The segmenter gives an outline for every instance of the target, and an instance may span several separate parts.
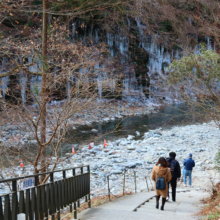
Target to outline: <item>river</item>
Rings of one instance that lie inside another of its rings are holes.
[[[168,129],[174,126],[178,126],[192,124],[200,123],[205,121],[205,118],[201,118],[195,113],[191,112],[192,110],[185,104],[176,104],[174,105],[169,105],[160,109],[158,113],[147,115],[128,117],[119,120],[111,121],[107,123],[100,124],[94,123],[90,126],[79,126],[68,134],[68,144],[78,144],[80,145],[88,143],[88,145],[90,141],[94,141],[96,145],[97,144],[103,143],[103,139],[110,140],[114,140],[125,137],[129,135],[134,135],[136,139],[141,139],[144,133],[152,129],[156,129],[162,127],[162,129]],[[92,129],[96,129],[98,131],[93,133]],[[140,132],[140,135],[136,135],[136,131]]]

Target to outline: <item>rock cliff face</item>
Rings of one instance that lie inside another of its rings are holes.
[[[52,16],[58,18],[60,25],[79,19],[84,23],[83,28],[85,29],[89,26],[97,27],[110,33],[115,33],[119,31],[127,35],[133,35],[134,33],[128,31],[131,26],[134,32],[138,26],[143,28],[142,32],[145,33],[158,35],[163,42],[184,43],[195,43],[194,38],[196,36],[219,36],[219,28],[218,23],[220,7],[218,1],[206,0],[208,1],[194,0],[184,0],[178,1],[174,0],[152,1],[139,1],[135,0],[123,1],[114,1],[114,3],[121,6],[109,5],[110,1],[105,0],[100,6],[96,1],[91,1],[88,5],[83,1],[63,1],[59,3],[53,3],[49,4],[49,23],[50,25]],[[7,32],[12,34],[12,28],[18,32],[22,30],[18,28],[25,28],[41,27],[42,17],[40,12],[42,11],[42,1],[24,1],[15,3],[14,1],[2,1],[0,5],[2,9],[1,11],[4,18],[1,23],[2,28],[1,31],[5,33],[5,37],[7,37]],[[80,6],[80,10],[76,14],[75,10]]]
[[[60,5],[53,4],[49,5],[48,11],[50,15],[48,19],[50,25],[48,29],[52,32],[56,32],[60,34],[60,30],[65,30],[65,43],[71,46],[77,42],[81,42],[88,47],[103,45],[108,49],[105,59],[113,63],[114,67],[112,71],[114,75],[108,86],[111,88],[107,95],[104,90],[104,85],[106,70],[106,66],[99,62],[94,65],[94,71],[99,73],[89,80],[94,81],[97,88],[99,98],[121,99],[124,101],[140,103],[157,102],[167,102],[178,101],[179,97],[175,91],[170,91],[164,84],[164,80],[167,66],[171,63],[173,59],[179,59],[182,55],[182,51],[189,47],[197,51],[199,42],[205,42],[208,49],[218,50],[218,45],[219,33],[218,22],[220,11],[218,2],[213,1],[185,0],[181,1],[169,0],[163,1],[127,1],[117,7],[105,5],[107,1],[103,2],[104,6],[91,8],[92,13],[80,13],[75,16],[66,15],[65,13],[75,13],[74,7],[81,7],[74,1],[64,1]],[[4,18],[1,24],[0,36],[10,48],[10,55],[3,57],[0,61],[0,73],[7,71],[14,67],[16,63],[22,62],[18,54],[16,58],[10,43],[15,40],[17,45],[27,43],[26,48],[31,48],[33,44],[40,52],[41,44],[41,40],[40,31],[42,19],[41,13],[36,13],[36,8],[42,13],[42,8],[41,1],[32,1],[32,4],[26,5],[26,0],[23,5],[14,5],[13,0],[10,4],[2,5],[9,8],[3,12]],[[41,82],[41,77],[32,75],[27,77],[25,70],[24,73],[18,76],[8,76],[1,80],[0,88],[3,97],[13,102],[16,101],[10,99],[10,93],[14,93],[13,96],[20,99],[21,103],[27,103],[27,98],[33,88],[40,88]],[[68,98],[70,92],[76,79],[72,78],[57,91],[52,92],[54,96],[52,101]],[[34,50],[32,50],[23,55],[23,64],[31,65],[26,69],[32,72],[37,72],[37,66],[41,66],[40,61],[31,57]],[[35,12],[23,13],[22,8],[27,6]],[[59,71],[59,62],[56,67],[51,70],[56,75]],[[84,69],[78,68],[79,75]],[[8,86],[9,96],[5,93]],[[116,84],[120,92],[116,93]],[[29,102],[33,103],[33,99],[28,98]],[[5,54],[5,49],[0,52]],[[49,62],[54,65],[54,60]],[[64,40],[58,43],[60,44],[64,43]],[[94,6],[95,2],[90,3]],[[62,17],[60,14],[62,10]]]

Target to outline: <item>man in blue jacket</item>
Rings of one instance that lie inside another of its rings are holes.
[[[189,178],[189,186],[191,186],[192,179],[191,178],[193,168],[195,165],[195,163],[193,159],[192,158],[192,154],[189,154],[189,158],[184,161],[185,170],[184,171],[184,184],[185,188],[187,186],[187,182],[186,179],[188,175]]]

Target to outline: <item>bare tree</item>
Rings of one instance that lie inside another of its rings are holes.
[[[2,112],[5,116],[7,123],[12,125],[17,124],[19,129],[29,135],[30,143],[21,144],[19,135],[12,137],[17,144],[10,148],[2,143],[1,152],[5,159],[10,163],[12,162],[11,155],[19,155],[32,165],[35,173],[44,172],[49,169],[54,170],[58,164],[70,156],[62,157],[60,152],[62,143],[65,141],[67,131],[75,113],[80,112],[88,108],[97,108],[96,100],[99,96],[99,89],[96,81],[99,71],[94,67],[97,63],[105,65],[102,82],[103,93],[107,96],[111,93],[112,89],[113,67],[113,59],[109,60],[105,59],[108,52],[104,45],[96,46],[87,46],[81,42],[71,43],[66,39],[69,33],[66,23],[62,24],[56,17],[53,17],[49,29],[48,24],[48,14],[53,15],[53,11],[47,8],[51,1],[43,0],[43,11],[40,7],[30,8],[24,1],[20,4],[13,1],[0,3],[5,7],[9,7],[9,11],[3,9],[3,14],[14,13],[21,12],[42,13],[42,30],[30,30],[30,35],[25,40],[11,36],[4,38],[1,50],[1,57],[7,59],[2,63],[1,77],[8,77],[13,83],[9,88],[5,88],[3,95],[7,96],[8,100],[1,99]],[[18,82],[24,75],[26,82],[26,86],[23,91],[26,96],[25,100],[19,93],[21,86]],[[60,16],[69,17],[74,13],[66,11],[59,11]],[[57,105],[50,105],[52,100],[64,100]],[[41,77],[40,82],[33,82],[32,76]],[[114,86],[116,96],[120,89],[116,82]],[[48,177],[42,176],[40,182],[42,183],[46,181]],[[90,9],[83,6],[83,10],[92,11],[92,6]],[[118,80],[121,72],[117,72]],[[38,40],[42,35],[42,42]],[[112,4],[105,6],[109,8]]]

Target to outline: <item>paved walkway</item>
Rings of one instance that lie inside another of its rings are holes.
[[[208,196],[208,194],[203,192],[197,191],[190,191],[186,192],[180,191],[177,194],[177,202],[167,202],[165,205],[165,210],[163,211],[159,210],[155,208],[155,198],[153,198],[156,192],[147,192],[139,193],[128,196],[121,197],[120,199],[108,203],[98,207],[85,210],[77,216],[79,220],[129,220],[144,220],[148,219],[159,220],[169,220],[173,219],[182,220],[186,220],[199,219],[192,215],[198,212],[202,207],[200,200]]]

